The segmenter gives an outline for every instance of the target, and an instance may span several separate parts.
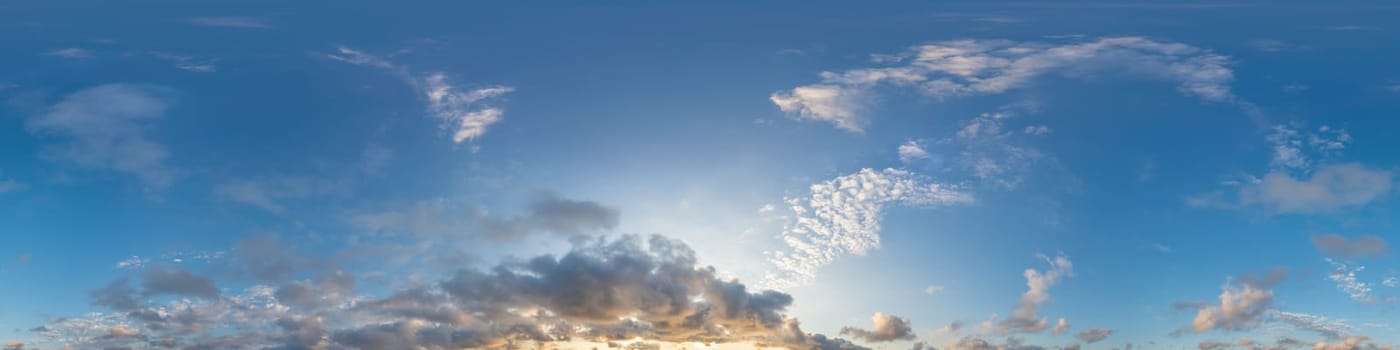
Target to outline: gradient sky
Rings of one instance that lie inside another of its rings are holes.
[[[607,4],[479,2],[335,2],[40,1],[0,3],[0,247],[0,338],[6,349],[373,349],[662,347],[771,347],[837,349],[1381,349],[1400,342],[1400,260],[1386,245],[1393,240],[1400,125],[1399,7],[1382,1],[1096,2],[625,2]]]

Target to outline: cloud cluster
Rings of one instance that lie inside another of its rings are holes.
[[[508,260],[488,269],[462,268],[438,283],[416,284],[380,298],[357,295],[355,277],[336,270],[314,279],[293,279],[274,274],[276,285],[255,285],[236,293],[226,293],[209,279],[186,271],[156,265],[141,272],[134,287],[131,277],[121,278],[92,292],[93,303],[115,311],[110,314],[94,313],[84,317],[56,319],[32,331],[47,344],[94,348],[149,347],[247,349],[337,349],[498,348],[566,341],[611,342],[642,338],[657,342],[750,342],[761,345],[826,349],[866,349],[841,339],[806,333],[784,312],[794,299],[789,294],[773,291],[753,291],[738,281],[721,279],[713,267],[699,265],[695,253],[682,242],[658,236],[624,236],[615,240],[598,239],[581,242],[563,256],[546,255],[524,260]],[[913,333],[903,319],[877,317],[876,327],[867,336],[909,339]]]
[[[1229,86],[1234,78],[1227,57],[1184,44],[1160,42],[1138,37],[1115,37],[1075,43],[1052,43],[964,40],[939,42],[915,46],[898,55],[881,55],[879,67],[821,73],[821,83],[775,92],[769,98],[779,109],[799,119],[831,123],[840,129],[861,133],[869,123],[867,105],[880,85],[906,88],[934,98],[995,94],[1026,87],[1039,78],[1052,75],[1076,78],[1107,74],[1116,74],[1174,83],[1181,93],[1210,101],[1228,101],[1233,99]]]
[[[149,124],[163,116],[172,103],[170,91],[157,87],[116,84],[110,84],[85,89],[70,94],[41,113],[29,119],[27,127],[33,133],[43,136],[52,135],[62,139],[62,143],[50,146],[43,151],[46,157],[71,163],[85,168],[104,169],[138,178],[148,190],[159,191],[168,187],[174,182],[174,172],[167,163],[170,154],[166,147],[147,136]]]
[[[792,220],[785,225],[782,237],[790,251],[770,253],[770,259],[779,270],[766,276],[765,286],[778,289],[812,283],[819,269],[834,262],[840,256],[850,254],[862,255],[880,245],[880,223],[887,205],[930,207],[972,203],[973,197],[953,186],[931,182],[924,177],[902,169],[863,169],[858,172],[811,185],[810,195],[804,198],[787,198],[786,201],[794,214]]]
[[[899,340],[911,340],[917,338],[908,320],[893,315],[889,315],[878,312],[872,316],[873,328],[869,330],[852,327],[845,327],[839,332],[843,335],[847,335],[870,342],[887,342]]]
[[[1361,281],[1356,275],[1365,269],[1365,266],[1354,266],[1347,263],[1330,259],[1325,260],[1334,268],[1328,275],[1328,279],[1337,284],[1337,288],[1347,294],[1350,299],[1360,302],[1367,303],[1376,301],[1375,297],[1371,295],[1372,289],[1370,284]]]

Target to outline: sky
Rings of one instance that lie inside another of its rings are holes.
[[[1389,349],[1400,341],[1400,259],[1395,252],[1400,93],[1398,6],[1384,1],[979,2],[425,2],[147,1],[9,1],[0,8],[0,262],[0,342],[4,349],[818,349],[1077,350],[1081,349],[1320,350]]]

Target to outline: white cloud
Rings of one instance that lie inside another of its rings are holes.
[[[1228,58],[1203,49],[1176,43],[1165,43],[1137,37],[1117,37],[1069,44],[1002,41],[957,40],[915,46],[900,54],[879,56],[887,66],[821,73],[822,82],[773,93],[769,99],[782,110],[799,119],[830,122],[840,129],[860,133],[869,121],[863,113],[874,89],[881,85],[912,89],[932,98],[944,98],[1002,93],[1027,86],[1036,79],[1053,74],[1076,78],[1110,73],[1175,83],[1180,93],[1209,101],[1224,102],[1234,100],[1229,86],[1233,79]]]
[[[107,169],[139,178],[149,190],[162,190],[171,185],[174,179],[173,172],[166,163],[169,153],[165,146],[146,137],[147,124],[162,117],[169,104],[169,92],[163,89],[130,85],[110,84],[81,90],[71,94],[28,122],[28,129],[39,135],[53,134],[61,136],[67,142],[45,148],[45,156],[69,162],[82,167]]]
[[[335,60],[355,65],[362,65],[385,69],[394,69],[395,65],[388,61],[379,57],[343,46],[337,48],[338,54],[327,54],[326,57]]]
[[[484,134],[489,126],[500,121],[503,113],[501,109],[490,107],[478,107],[480,102],[502,96],[513,91],[510,87],[498,86],[462,91],[447,83],[447,77],[441,73],[434,73],[426,77],[423,81],[425,93],[428,99],[430,111],[441,121],[444,129],[451,131],[453,142],[460,143],[477,138]]]
[[[1279,311],[1271,312],[1271,318],[1275,321],[1299,329],[1315,332],[1329,339],[1337,339],[1354,331],[1356,329],[1343,320],[1330,318],[1324,316],[1293,312]]]
[[[1368,168],[1358,164],[1336,164],[1320,168],[1308,179],[1296,179],[1282,172],[1272,172],[1263,177],[1259,183],[1246,185],[1239,192],[1240,204],[1244,206],[1256,206],[1280,213],[1312,213],[1333,211],[1338,209],[1363,205],[1379,198],[1391,190],[1393,176],[1390,171]]]
[[[256,29],[271,29],[275,27],[261,19],[249,17],[241,17],[225,16],[223,17],[199,17],[189,18],[187,21],[192,24],[200,26],[215,27],[237,28]]]
[[[139,269],[144,267],[148,261],[138,256],[132,256],[128,258],[118,262],[115,264],[116,268],[121,269]]]
[[[1300,127],[1284,125],[1273,125],[1271,133],[1265,138],[1271,145],[1272,156],[1270,164],[1274,170],[1308,170],[1314,162],[1314,158],[1326,157],[1340,153],[1352,140],[1350,135],[1345,129],[1335,129],[1324,125],[1313,131],[1304,130]]]
[[[93,52],[89,50],[81,48],[65,48],[61,49],[58,49],[45,53],[45,55],[71,59],[89,59],[95,56]]]
[[[929,158],[929,154],[917,141],[910,140],[900,145],[897,149],[900,160],[906,163],[912,162],[916,160]]]
[[[905,170],[895,169],[876,170],[863,169],[858,172],[811,185],[809,197],[785,199],[795,216],[786,224],[782,236],[789,249],[783,252],[770,252],[770,260],[777,266],[777,272],[768,274],[765,284],[772,288],[783,288],[812,283],[819,268],[832,263],[842,255],[852,254],[861,255],[880,246],[880,222],[887,206],[894,205],[929,207],[971,203],[973,196],[952,186],[930,182],[927,178]]]
[[[218,69],[214,64],[219,60],[215,59],[198,59],[190,56],[163,52],[150,52],[149,55],[154,58],[170,62],[178,69],[192,72],[203,73],[209,73],[214,72]]]
[[[1048,134],[1053,130],[1049,127],[1044,125],[1034,125],[1025,127],[1024,132],[1025,134],[1038,136]]]
[[[1024,273],[1027,283],[1027,291],[1023,293],[1017,306],[1010,317],[997,324],[997,329],[1000,334],[1023,333],[1039,333],[1049,326],[1048,319],[1038,315],[1041,305],[1050,300],[1049,290],[1062,279],[1074,275],[1072,262],[1066,256],[1060,255],[1053,258],[1046,256],[1040,257],[1050,264],[1050,268],[1043,272],[1030,268],[1026,269]]]
[[[945,287],[941,285],[929,285],[922,291],[928,295],[934,295],[940,293],[945,290]]]
[[[427,100],[429,113],[439,121],[440,128],[450,134],[453,142],[458,144],[474,140],[485,134],[491,126],[502,121],[504,110],[488,103],[514,91],[514,88],[505,86],[491,86],[473,89],[464,89],[452,84],[446,74],[439,72],[431,73],[419,78],[415,77],[404,67],[379,57],[343,46],[338,48],[338,54],[327,54],[327,58],[352,64],[374,67],[391,71],[405,78],[407,82],[422,93]]]
[[[867,122],[860,114],[865,98],[865,92],[859,89],[824,84],[798,87],[788,91],[776,92],[770,96],[770,100],[784,112],[791,113],[798,119],[830,122],[840,129],[858,133],[862,133]]]
[[[1356,301],[1365,303],[1374,302],[1375,298],[1371,294],[1372,289],[1370,284],[1363,282],[1358,279],[1357,274],[1365,269],[1365,266],[1351,266],[1346,263],[1328,258],[1326,261],[1334,268],[1328,275],[1328,279],[1337,284],[1337,288],[1347,294],[1349,298]]]

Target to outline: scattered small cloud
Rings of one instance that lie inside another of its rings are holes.
[[[1042,305],[1050,300],[1049,290],[1065,277],[1074,277],[1073,264],[1065,255],[1058,255],[1052,258],[1044,255],[1039,257],[1050,264],[1050,268],[1044,271],[1027,268],[1024,273],[1026,279],[1027,291],[1023,293],[1017,306],[1009,317],[996,325],[997,332],[1001,334],[1026,333],[1038,333],[1049,327],[1048,319],[1038,315]]]
[[[1053,130],[1050,127],[1043,125],[1026,126],[1023,132],[1028,135],[1038,136],[1048,134]]]
[[[1355,301],[1365,303],[1371,303],[1376,301],[1375,297],[1371,295],[1372,289],[1370,284],[1360,281],[1357,274],[1365,269],[1365,266],[1353,265],[1328,258],[1326,261],[1334,268],[1328,275],[1328,279],[1336,283],[1338,289],[1342,291],[1350,298]]]

